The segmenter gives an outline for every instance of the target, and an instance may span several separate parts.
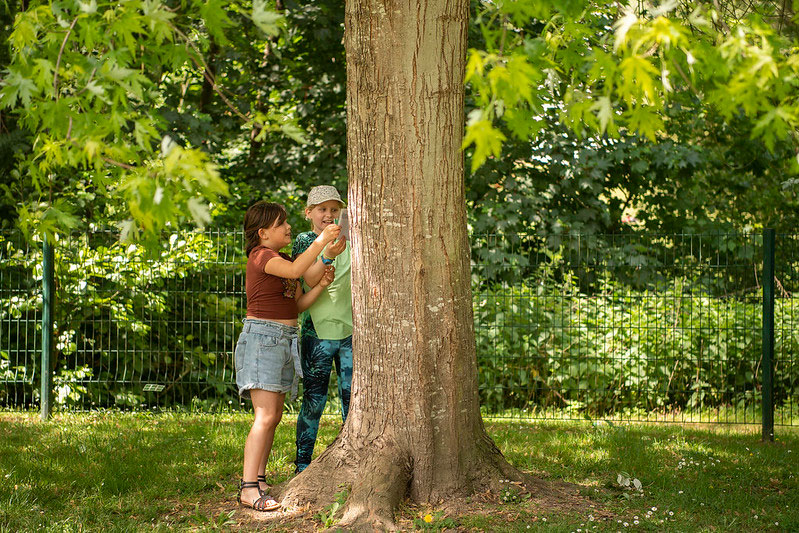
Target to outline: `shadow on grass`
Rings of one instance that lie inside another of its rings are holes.
[[[582,512],[562,513],[513,493],[490,496],[468,513],[466,507],[477,502],[464,502],[463,515],[455,517],[461,527],[504,531],[550,529],[576,530],[592,518],[601,521],[598,530],[621,529],[625,520],[632,528],[636,520],[654,529],[693,530],[719,528],[749,530],[799,530],[799,466],[794,458],[799,451],[799,430],[780,431],[776,444],[761,443],[758,428],[697,428],[668,425],[573,422],[487,421],[488,430],[512,464],[539,477],[578,484],[582,494],[610,512],[596,517],[589,506]],[[62,414],[43,424],[35,414],[0,414],[0,531],[115,531],[189,529],[222,529],[233,527],[266,526],[235,505],[235,488],[240,474],[243,446],[251,421],[250,414],[212,415],[168,413],[106,413]],[[291,478],[293,468],[295,420],[287,415],[278,428],[268,471],[270,483],[277,484]],[[316,453],[321,452],[335,437],[341,421],[335,417],[324,417]],[[286,522],[273,521],[269,526],[308,529],[317,525],[308,514],[285,515]],[[412,528],[412,521],[436,509],[407,507],[399,522]],[[620,473],[641,481],[640,492],[617,484]]]

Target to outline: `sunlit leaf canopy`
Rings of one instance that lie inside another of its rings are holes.
[[[509,0],[480,2],[477,19],[486,47],[470,49],[465,81],[473,87],[477,107],[468,118],[464,147],[475,146],[471,170],[476,170],[490,156],[499,157],[504,139],[503,129],[521,139],[533,137],[545,126],[541,117],[548,106],[556,106],[561,121],[579,136],[637,134],[654,142],[663,137],[665,108],[677,97],[699,109],[710,108],[729,121],[741,114],[753,122],[749,135],[762,140],[771,151],[777,141],[788,140],[795,145],[799,118],[799,50],[796,39],[794,9],[786,8],[785,3],[681,2],[670,0],[663,2],[568,1],[562,2]]]
[[[341,2],[198,0],[65,1],[20,3],[0,56],[4,67],[0,100],[0,154],[12,154],[0,163],[9,177],[2,188],[2,218],[32,234],[116,223],[123,238],[155,242],[163,228],[208,225],[239,226],[242,208],[263,196],[288,204],[294,225],[301,224],[302,191],[322,181],[346,189],[343,23]],[[477,231],[619,231],[632,218],[643,229],[662,231],[691,225],[696,230],[763,223],[774,205],[784,205],[777,223],[791,225],[797,169],[797,47],[796,2],[700,2],[518,1],[474,2],[466,66],[467,112],[463,146],[471,173],[466,176],[471,227]],[[675,202],[677,196],[693,199],[684,206]]]
[[[243,23],[257,29],[258,39],[246,43],[253,48],[263,47],[263,41],[279,33],[282,17],[261,0],[252,3],[218,0],[163,3],[157,0],[138,0],[106,2],[67,0],[33,5],[17,14],[9,40],[12,50],[0,94],[0,106],[16,111],[20,125],[32,134],[31,150],[19,156],[20,179],[29,180],[39,197],[38,202],[23,203],[19,210],[19,224],[23,229],[44,232],[68,229],[80,223],[54,193],[57,181],[66,175],[87,177],[93,189],[107,196],[123,199],[127,215],[120,223],[122,238],[152,239],[166,226],[189,220],[201,227],[211,221],[209,204],[221,202],[229,194],[227,182],[220,175],[218,166],[202,145],[178,144],[167,134],[168,88],[182,82],[183,98],[191,89],[189,80],[199,74],[226,106],[225,114],[238,120],[241,128],[283,129],[301,141],[302,131],[280,111],[252,112],[249,102],[224,88],[206,61],[209,48],[231,44],[228,34]],[[176,109],[181,112],[182,98]]]

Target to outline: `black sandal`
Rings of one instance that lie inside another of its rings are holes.
[[[239,492],[237,498],[237,502],[241,505],[251,508],[256,511],[266,512],[273,511],[280,509],[282,505],[272,498],[273,497],[263,495],[251,503],[242,501],[241,496],[242,490],[246,488],[258,488],[260,493],[260,485],[258,481],[248,481],[240,480]]]
[[[266,482],[266,478],[265,474],[264,474],[256,476],[259,483],[259,495],[262,497],[266,495],[266,490],[261,489],[260,487],[260,483],[263,482],[264,484],[268,484]]]

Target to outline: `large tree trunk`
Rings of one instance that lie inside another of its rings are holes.
[[[352,488],[341,526],[353,528],[393,528],[393,509],[405,495],[414,501],[436,503],[456,495],[465,495],[495,484],[500,478],[520,480],[522,476],[508,464],[485,433],[479,410],[462,153],[464,74],[469,0],[389,1],[349,1],[346,7],[346,50],[347,54],[349,207],[353,226],[354,378],[349,418],[339,437],[305,472],[290,482],[283,503],[329,505],[342,482]]]

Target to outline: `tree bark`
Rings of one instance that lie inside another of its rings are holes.
[[[479,409],[462,152],[464,77],[469,0],[389,1],[349,1],[346,6],[346,22],[349,206],[352,228],[352,270],[355,365],[349,417],[339,437],[308,469],[290,482],[283,496],[284,504],[330,505],[343,483],[351,490],[340,526],[352,529],[393,529],[393,509],[406,496],[417,502],[436,502],[497,486],[499,479],[528,480],[506,462],[485,431]]]

